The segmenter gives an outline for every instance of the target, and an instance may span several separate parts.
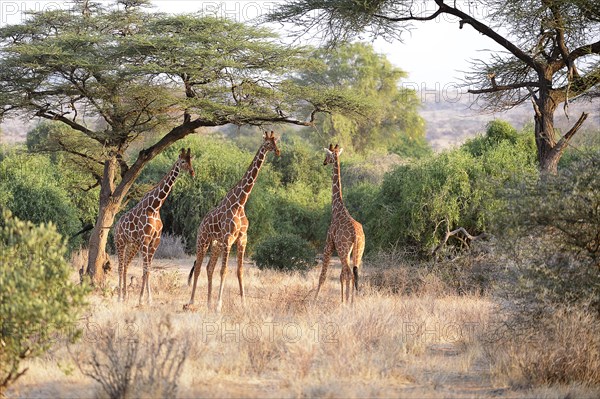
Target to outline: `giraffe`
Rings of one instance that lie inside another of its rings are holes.
[[[344,282],[346,285],[346,303],[349,299],[350,283],[352,279],[352,302],[354,302],[355,289],[358,292],[358,270],[360,266],[365,244],[365,238],[362,225],[351,217],[343,202],[341,182],[340,165],[339,157],[344,150],[337,145],[334,147],[330,144],[329,148],[325,148],[326,156],[323,165],[333,164],[332,195],[332,219],[328,232],[323,257],[323,263],[315,298],[316,299],[321,287],[325,280],[329,262],[334,250],[336,250],[341,261],[342,267],[340,278],[342,303],[344,303]],[[353,271],[350,270],[350,256],[352,252]]]
[[[280,152],[277,146],[277,141],[272,130],[271,133],[265,132],[263,138],[264,140],[248,169],[242,178],[226,195],[216,207],[206,214],[199,227],[197,235],[197,248],[196,259],[188,277],[188,286],[191,282],[193,277],[193,283],[190,302],[184,305],[184,309],[189,309],[193,306],[196,287],[203,259],[208,249],[212,243],[210,260],[207,265],[208,291],[207,307],[211,309],[212,277],[218,257],[223,254],[220,275],[220,283],[216,311],[220,312],[222,305],[222,297],[230,249],[235,242],[237,246],[237,275],[242,305],[245,304],[243,282],[243,261],[247,240],[248,221],[244,208],[268,152],[273,150],[278,157]]]
[[[170,170],[153,189],[146,193],[139,203],[120,217],[115,228],[115,240],[118,254],[119,266],[119,282],[118,295],[119,301],[127,299],[127,269],[133,258],[141,248],[143,259],[143,272],[139,302],[141,306],[144,289],[146,289],[148,304],[152,302],[149,286],[149,277],[151,264],[155,251],[160,243],[163,224],[159,212],[162,205],[169,194],[176,179],[182,170],[187,170],[191,176],[195,176],[191,161],[190,148],[186,151],[181,149],[178,159]]]

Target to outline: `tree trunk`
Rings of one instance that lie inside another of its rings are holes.
[[[115,216],[118,211],[118,205],[112,203],[105,206],[100,206],[99,214],[95,225],[90,237],[88,249],[88,259],[87,274],[91,277],[92,285],[101,285],[104,281],[106,272],[110,271],[110,265],[109,258],[106,252],[106,248],[109,231],[114,221]]]
[[[105,266],[108,260],[108,256],[106,253],[106,247],[109,230],[112,226],[121,201],[116,201],[113,196],[114,190],[114,181],[116,172],[117,164],[116,158],[113,157],[105,162],[99,201],[99,211],[96,223],[91,233],[88,248],[88,264],[86,273],[90,276],[93,286],[104,283]]]
[[[542,86],[539,93],[539,98],[534,99],[535,119],[535,138],[538,155],[538,163],[541,173],[547,173],[556,174],[559,161],[562,155],[563,149],[557,147],[557,143],[554,126],[554,114],[556,107],[556,103],[547,88],[552,84],[550,79],[547,87]]]
[[[552,115],[543,115],[540,117],[536,117],[535,124],[535,136],[538,154],[538,164],[541,172],[545,172],[553,174],[557,173],[558,164],[563,152],[556,147],[556,141],[554,137],[554,123]]]

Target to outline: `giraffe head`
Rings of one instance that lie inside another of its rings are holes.
[[[277,143],[278,139],[274,136],[274,132],[272,130],[270,133],[270,136],[268,132],[265,132],[263,137],[264,141],[263,146],[269,151],[274,151],[277,156],[280,156],[280,151],[277,145]]]
[[[191,159],[191,151],[189,147],[186,152],[184,148],[182,148],[179,155],[179,159],[180,165],[182,170],[187,170],[193,178],[194,176],[195,178],[195,172],[192,166]]]
[[[323,148],[326,152],[326,156],[323,165],[327,165],[331,163],[334,163],[339,156],[343,152],[343,148],[340,148],[338,144],[335,145],[335,147],[331,144],[330,143],[329,148]]]

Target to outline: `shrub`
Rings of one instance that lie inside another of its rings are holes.
[[[71,269],[65,258],[66,247],[61,237],[56,231],[53,225],[44,225],[36,226],[29,222],[21,221],[11,215],[8,211],[4,211],[0,220],[0,318],[1,322],[0,357],[0,397],[5,388],[25,373],[27,369],[21,369],[20,365],[23,360],[39,356],[49,349],[57,338],[68,336],[71,340],[78,336],[77,331],[73,328],[81,310],[84,306],[86,289],[82,286],[71,283],[69,278]]]
[[[494,222],[494,218],[503,213],[507,205],[506,200],[498,196],[499,190],[513,182],[537,175],[535,160],[535,150],[520,140],[525,138],[519,134],[514,142],[509,139],[499,139],[505,136],[512,138],[510,134],[494,133],[493,136],[480,137],[460,148],[398,168],[387,174],[372,206],[375,215],[365,222],[365,230],[369,231],[373,249],[402,245],[419,248],[422,254],[430,253],[431,249],[442,240],[447,232],[463,226],[472,236],[489,230]],[[472,149],[476,142],[477,151]]]
[[[517,267],[510,269],[512,273],[508,282],[507,295],[518,295],[528,307],[546,309],[561,305],[575,305],[590,306],[600,313],[600,276],[597,271],[600,266],[600,177],[598,173],[600,166],[600,152],[587,159],[575,162],[568,168],[564,168],[555,176],[545,176],[541,179],[517,185],[507,193],[510,211],[500,220],[497,230],[504,232],[505,251]]]
[[[75,360],[82,374],[98,382],[101,388],[111,399],[143,398],[171,398],[176,397],[181,370],[186,359],[189,343],[186,338],[173,333],[173,328],[169,318],[163,318],[147,334],[135,334],[125,338],[117,336],[118,329],[113,328],[112,324],[107,324],[100,329],[94,345],[89,347],[89,352],[81,353]],[[127,320],[126,324],[134,333],[137,328],[135,320]]]
[[[430,295],[435,296],[473,294],[482,294],[490,289],[491,283],[489,264],[490,253],[487,249],[488,244],[477,243],[469,253],[451,260],[433,261],[425,266],[423,261],[418,259],[417,252],[397,249],[377,252],[370,257],[365,269],[365,282],[374,290],[379,292],[406,295]]]
[[[24,220],[28,220],[36,224],[52,222],[56,225],[57,231],[67,238],[81,229],[80,212],[73,202],[74,197],[64,186],[64,176],[49,158],[41,155],[21,154],[15,154],[4,159],[0,164],[0,192],[4,193],[0,199],[0,205],[8,209],[17,217]]]
[[[297,235],[289,234],[286,234],[268,239],[257,245],[253,258],[257,265],[261,269],[267,268],[283,271],[299,270],[303,271],[307,270],[316,264],[315,259],[316,253],[313,247],[306,241]]]

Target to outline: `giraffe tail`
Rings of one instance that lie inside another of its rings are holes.
[[[353,255],[353,268],[354,284],[354,288],[358,293],[359,289],[358,281],[359,283],[359,268],[361,263],[362,257],[364,250],[364,240],[362,241],[355,239],[354,248],[352,255]]]
[[[192,268],[191,269],[188,278],[188,286],[192,285],[191,284],[191,281],[193,276],[196,265],[196,261],[195,260]]]

